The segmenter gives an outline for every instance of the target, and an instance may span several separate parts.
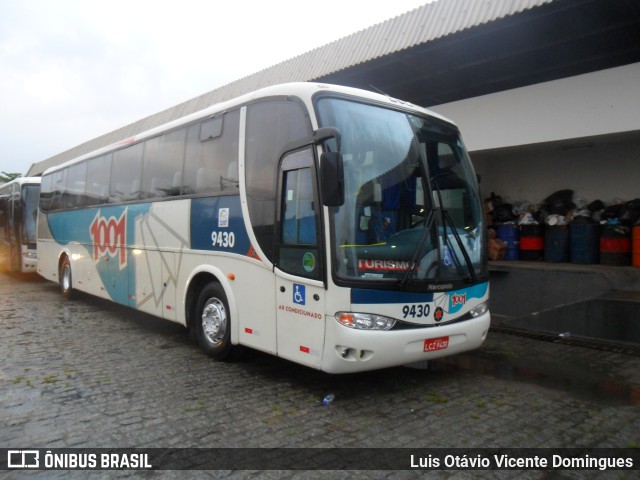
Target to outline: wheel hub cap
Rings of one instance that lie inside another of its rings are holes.
[[[226,330],[226,311],[224,306],[220,300],[216,299],[211,299],[206,304],[203,310],[202,319],[202,327],[204,335],[208,341],[214,344],[219,344],[223,340]]]

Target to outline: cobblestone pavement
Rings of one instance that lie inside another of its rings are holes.
[[[412,448],[457,447],[640,447],[640,357],[493,333],[484,346],[475,352],[432,363],[428,368],[397,368],[354,375],[332,376],[251,350],[234,362],[214,362],[203,355],[182,327],[87,295],[65,303],[54,284],[40,279],[0,275],[0,448],[112,447],[408,447]],[[354,472],[238,472],[198,472],[198,478],[354,478]],[[601,478],[599,472],[528,472],[529,478]],[[413,471],[355,473],[358,478],[415,478]],[[475,478],[480,472],[429,472],[429,478]],[[188,472],[143,472],[146,478],[187,476]],[[486,478],[523,478],[519,472],[486,472]],[[634,478],[637,472],[607,472],[606,478]],[[328,393],[336,394],[333,404],[321,407],[321,399]],[[94,472],[100,477],[127,476],[126,472]],[[57,472],[40,472],[35,474],[47,479]],[[10,478],[22,478],[13,472],[3,472]]]

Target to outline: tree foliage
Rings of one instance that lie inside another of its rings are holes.
[[[0,183],[6,183],[11,181],[22,176],[20,173],[8,173],[4,171],[0,173]]]

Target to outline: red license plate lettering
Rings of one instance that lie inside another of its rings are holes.
[[[440,350],[448,348],[449,342],[449,337],[449,336],[432,339],[428,339],[424,341],[424,352],[428,352]]]

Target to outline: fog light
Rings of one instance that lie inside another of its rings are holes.
[[[343,357],[341,358],[346,358],[349,354],[350,350],[348,347],[340,346],[336,346],[336,350],[339,356]]]

